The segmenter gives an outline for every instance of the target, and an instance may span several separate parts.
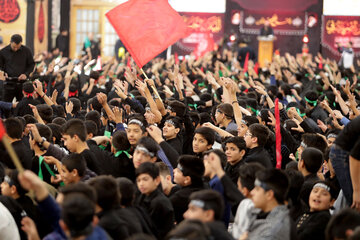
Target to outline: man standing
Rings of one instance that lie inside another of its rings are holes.
[[[0,51],[0,71],[4,71],[7,77],[4,83],[4,95],[3,97],[4,101],[11,102],[15,96],[18,102],[22,97],[22,86],[23,82],[27,79],[29,75],[34,69],[34,62],[32,53],[30,49],[22,44],[22,37],[18,34],[14,34],[11,38],[10,44],[2,49]]]
[[[338,65],[345,69],[350,69],[353,64],[354,56],[354,52],[352,48],[353,43],[350,41],[349,41],[346,46],[341,46],[341,44],[337,42],[338,50],[341,54],[341,58],[339,63]]]
[[[68,31],[66,29],[62,29],[59,31],[61,31],[59,35],[57,36],[56,41],[56,46],[59,50],[62,57],[69,57],[69,46]]]
[[[266,20],[263,27],[261,28],[260,32],[260,36],[264,36],[267,37],[271,35],[274,35],[273,29],[272,29],[268,20]]]

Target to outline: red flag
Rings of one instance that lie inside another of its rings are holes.
[[[245,59],[243,71],[246,72],[248,71],[248,67],[249,55],[249,51],[246,55],[246,58]]]
[[[322,57],[319,57],[319,67],[318,65],[319,69],[323,69]]]
[[[153,58],[159,54],[182,37],[185,37],[187,27],[182,18],[169,4],[167,0],[130,0],[109,11],[106,15],[109,21],[112,25],[126,48],[130,53],[134,60],[140,68]]]
[[[0,140],[2,140],[2,139],[5,134],[5,132],[6,132],[4,127],[3,124],[2,120],[0,118]]]
[[[175,59],[175,64],[179,64],[179,61],[178,54],[176,51],[174,55]]]
[[[281,136],[280,121],[279,104],[279,100],[280,99],[276,98],[275,103],[275,115],[276,123],[275,127],[276,145],[276,167],[277,169],[281,169],[282,158],[281,151]]]

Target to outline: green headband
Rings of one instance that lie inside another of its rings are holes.
[[[132,156],[127,152],[131,149],[130,148],[127,150],[122,150],[118,151],[113,155],[116,157],[117,157],[123,153],[129,158]]]
[[[198,107],[198,104],[194,103],[196,104],[188,104],[189,107],[193,107],[196,111]]]
[[[197,86],[201,87],[205,87],[205,82],[202,82],[197,84],[199,85]]]
[[[253,112],[257,115],[255,116],[258,116],[260,112],[260,111],[255,109],[250,106],[247,106],[248,109],[249,107],[252,111]]]
[[[306,97],[303,98],[309,103],[313,105],[314,107],[317,106],[317,100],[312,101],[310,100]]]

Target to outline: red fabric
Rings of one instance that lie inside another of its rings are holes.
[[[245,60],[244,65],[243,71],[246,72],[248,71],[248,65],[249,57],[249,53],[247,53],[246,56]]]
[[[207,32],[200,35],[202,36],[194,50],[194,53],[197,59],[201,57],[206,53],[214,50],[215,46],[215,43],[211,33],[210,35],[210,32]]]
[[[281,151],[281,136],[280,121],[279,104],[279,100],[280,99],[276,98],[275,103],[275,115],[276,123],[275,127],[276,143],[276,167],[277,169],[281,169],[282,158]]]
[[[68,97],[73,97],[77,95],[78,91],[77,90],[73,92],[69,91]]]
[[[182,18],[169,4],[167,0],[130,0],[122,4],[109,11],[106,15],[109,21],[112,25],[127,49],[139,67],[140,68],[153,58],[159,54],[182,37],[185,37],[186,30],[187,28]]]
[[[319,57],[319,66],[318,64],[319,69],[323,69],[322,57]]]
[[[5,133],[6,132],[4,127],[3,124],[2,120],[0,120],[0,139],[1,141]]]
[[[176,51],[174,55],[175,59],[175,64],[179,64],[179,61],[178,54]]]

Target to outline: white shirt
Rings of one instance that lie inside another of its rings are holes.
[[[19,232],[17,226],[13,217],[7,208],[1,203],[0,204],[0,239],[3,240],[20,240],[20,237]]]

